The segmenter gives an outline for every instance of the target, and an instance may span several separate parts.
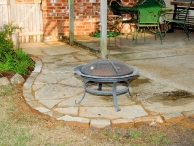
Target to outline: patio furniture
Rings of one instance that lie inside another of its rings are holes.
[[[145,40],[145,28],[146,28],[155,34],[155,40],[158,34],[159,36],[162,44],[162,35],[160,29],[159,20],[161,8],[159,4],[156,0],[146,0],[145,2],[138,7],[138,15],[136,25],[136,30],[135,35],[134,34],[133,38],[135,37],[136,43],[137,41],[137,37],[139,33],[141,28],[143,28],[142,29],[144,36],[144,42]]]
[[[174,25],[176,25],[176,24],[180,26],[183,29],[187,36],[187,37],[189,41],[189,30],[187,26],[187,20],[189,13],[190,8],[192,4],[193,0],[191,0],[189,3],[188,2],[186,7],[182,7],[178,8],[176,6],[173,13],[173,17],[174,18],[170,19],[165,18],[166,26],[166,32],[168,31],[168,27],[170,23],[171,25],[171,30],[175,31],[172,29],[174,29]],[[184,4],[185,6],[185,3]]]
[[[119,31],[120,32],[124,25],[127,24],[131,23],[132,22],[131,18],[130,20],[126,20],[123,18],[123,14],[125,13],[126,14],[125,12],[120,11],[119,8],[122,7],[123,7],[121,0],[108,0],[107,2],[109,10],[114,14],[112,15],[108,15],[108,20],[113,19],[115,26]],[[116,16],[117,17],[120,18],[115,21]],[[118,28],[118,23],[122,23],[121,24]]]
[[[122,20],[122,16],[118,15],[108,15],[107,18],[107,34],[108,42],[107,46],[109,50],[111,49],[120,48],[121,44],[122,44],[122,40],[117,37],[121,34]]]
[[[163,9],[166,7],[165,4],[164,0],[140,0],[135,3],[134,3],[133,7],[118,7],[118,10],[122,12],[126,12],[131,15],[132,19],[132,21],[135,25],[135,32],[131,34],[133,38],[136,42],[137,44],[137,38],[140,33],[143,34],[144,34],[144,42],[145,40],[145,30],[147,29],[151,32],[155,34],[155,40],[158,35],[160,37],[161,43],[162,45],[162,40],[164,36],[161,32],[160,28],[159,19],[159,18],[164,11],[166,11],[166,9]],[[129,33],[127,36],[128,37]]]

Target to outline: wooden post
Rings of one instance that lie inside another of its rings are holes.
[[[107,59],[107,1],[105,0],[100,0],[100,13],[101,29],[101,37],[100,42],[101,54],[101,58],[105,59],[106,57]]]
[[[74,39],[74,0],[68,0],[69,6],[69,31],[70,45],[73,45]]]

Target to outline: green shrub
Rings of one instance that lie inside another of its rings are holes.
[[[14,52],[13,48],[14,46],[12,40],[11,40],[6,37],[6,33],[2,31],[0,31],[0,61],[3,61],[4,57],[5,59],[5,54],[13,54]]]
[[[10,37],[14,30],[19,29],[20,28],[16,25],[15,27],[12,23],[10,23],[6,25],[5,24],[2,30],[0,32],[0,72],[3,71],[12,71],[12,72],[24,75],[26,75],[30,73],[30,71],[29,69],[34,67],[34,63],[30,57],[24,52],[23,52],[22,48],[19,49],[15,51],[13,48],[14,48],[13,42],[12,41]]]
[[[11,37],[14,31],[16,30],[23,29],[16,24],[13,24],[13,22],[8,22],[8,23],[3,25],[3,30],[6,35],[6,37],[11,39]]]
[[[34,63],[30,57],[25,53],[23,52],[21,48],[20,49],[15,52],[16,53],[11,54],[7,53],[6,55],[5,53],[5,58],[3,62],[0,62],[0,71],[12,71],[12,72],[24,75],[26,75],[30,73],[29,71],[29,67],[30,68],[34,67]]]

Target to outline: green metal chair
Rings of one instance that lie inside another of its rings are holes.
[[[164,18],[166,26],[166,31],[167,33],[169,24],[173,24],[172,25],[176,24],[183,28],[183,29],[187,36],[187,37],[189,41],[189,30],[187,26],[187,18],[189,13],[189,9],[193,1],[194,0],[191,0],[187,7],[184,8],[173,13],[174,17],[174,19],[170,19]],[[177,14],[179,17],[176,17]]]
[[[144,35],[144,43],[146,39],[145,36],[145,30],[146,28],[150,30],[151,32],[155,34],[155,40],[158,35],[159,35],[161,42],[162,45],[162,40],[163,38],[160,30],[159,19],[161,10],[161,6],[159,2],[156,0],[147,0],[143,2],[140,3],[142,4],[138,6],[138,19],[136,23],[136,30],[134,35],[133,37],[136,41],[137,44],[137,39],[138,35],[140,32],[140,30],[142,30]]]

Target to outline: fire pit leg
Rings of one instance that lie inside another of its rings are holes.
[[[83,100],[85,96],[86,92],[86,83],[84,81],[84,88],[85,90],[83,95],[80,101],[77,103],[75,99],[75,104],[80,104]]]
[[[128,90],[130,96],[133,97],[130,91]]]
[[[103,84],[99,83],[98,90],[101,91],[102,89],[102,85]]]
[[[116,111],[120,111],[121,110],[118,105],[116,93],[116,84],[118,83],[114,82],[113,83],[113,91],[112,89],[113,96],[113,100]]]

